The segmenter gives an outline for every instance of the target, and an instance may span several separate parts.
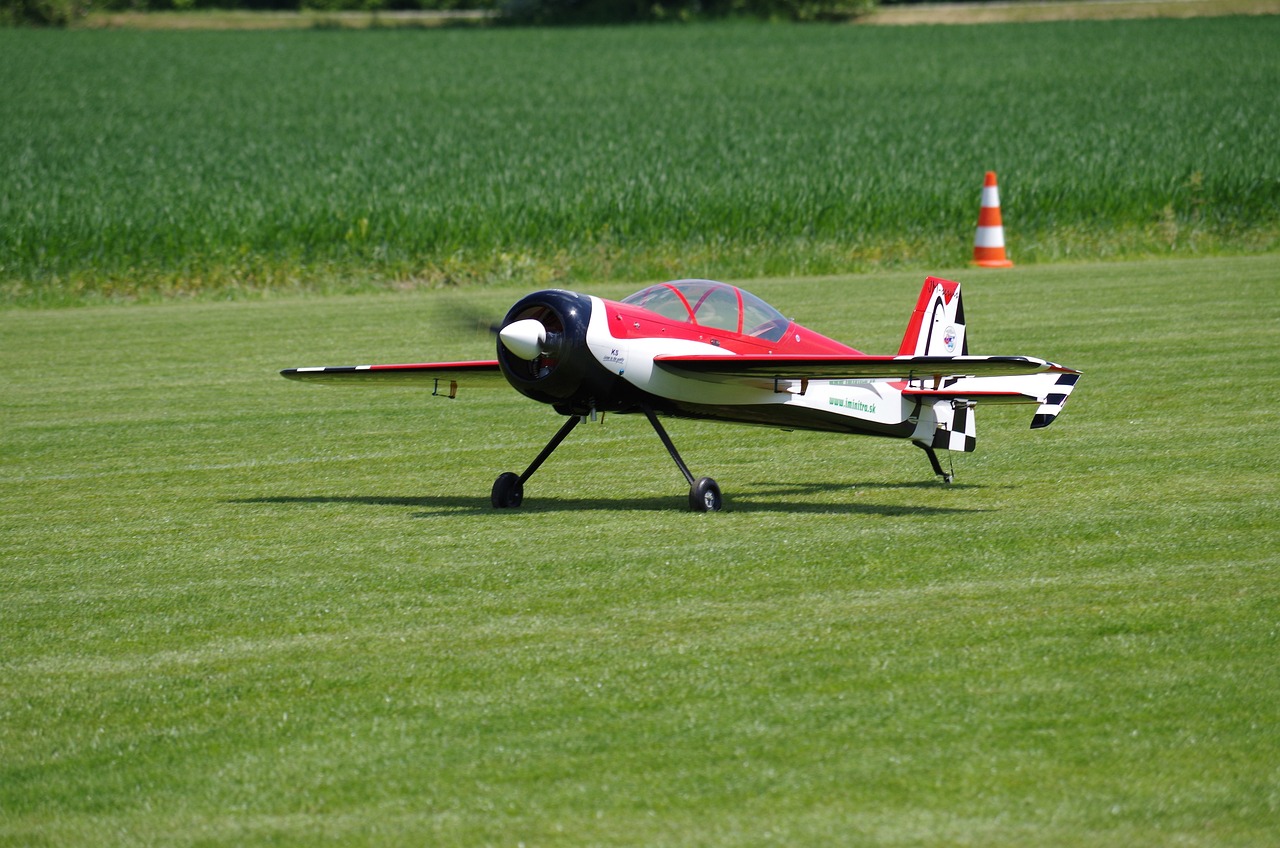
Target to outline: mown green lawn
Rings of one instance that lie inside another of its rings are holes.
[[[528,485],[522,511],[491,512],[487,489],[499,470],[521,470],[558,424],[556,415],[507,391],[480,391],[449,401],[414,392],[305,387],[278,378],[281,366],[488,356],[490,341],[446,321],[462,309],[448,293],[0,312],[0,681],[0,844],[735,845],[1274,845],[1280,811],[1275,389],[1278,256],[1247,258],[938,272],[964,281],[973,352],[1044,355],[1086,372],[1072,402],[1052,429],[1029,433],[1029,409],[982,410],[977,454],[958,457],[954,486],[935,484],[922,454],[903,443],[673,421],[669,428],[696,473],[714,474],[726,492],[722,514],[685,512],[685,484],[644,421],[620,415],[578,430]],[[921,283],[919,273],[753,282],[750,287],[802,321],[874,353],[894,350]],[[523,291],[485,288],[467,306],[498,314]]]

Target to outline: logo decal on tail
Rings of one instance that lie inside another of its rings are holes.
[[[925,282],[909,322],[898,352],[898,356],[967,355],[968,347],[965,329],[965,320],[959,283],[930,276]]]

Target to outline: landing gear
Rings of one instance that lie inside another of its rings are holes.
[[[520,476],[512,472],[505,472],[496,479],[491,492],[491,503],[494,508],[518,508],[523,502],[523,481]]]
[[[571,416],[523,473],[504,472],[495,480],[491,493],[491,504],[495,509],[516,508],[523,504],[523,485],[577,425],[583,419],[578,416]],[[720,511],[723,501],[718,485],[712,478],[704,477],[695,479],[682,459],[664,428],[651,408],[644,406],[642,410],[679,469],[689,483],[689,506],[692,511],[703,512]]]
[[[690,510],[703,512],[720,511],[722,504],[721,494],[717,484],[711,477],[701,477],[691,487],[689,495]]]
[[[523,501],[523,485],[578,424],[582,419],[576,416],[571,416],[527,468],[523,474],[517,475],[512,472],[505,472],[496,479],[491,492],[491,503],[494,508],[515,508],[521,506]]]
[[[933,447],[915,442],[912,442],[926,453],[935,474],[941,478],[943,483],[950,484],[953,480],[953,471],[949,472],[944,470]]]
[[[691,510],[701,512],[719,511],[722,506],[722,498],[718,485],[712,478],[704,477],[696,480],[682,459],[664,428],[651,408],[646,405],[642,409],[647,418],[679,469],[690,485],[689,502]]]

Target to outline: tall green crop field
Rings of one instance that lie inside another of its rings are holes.
[[[1009,251],[1020,261],[1274,250],[1280,224],[1280,17],[1197,20],[894,28],[745,25],[466,31],[88,32],[0,31],[0,287],[4,303],[56,303],[119,295],[281,288],[343,289],[512,279],[531,284],[696,275],[731,277],[825,273],[877,266],[958,264],[970,252],[984,170],[999,172]]]

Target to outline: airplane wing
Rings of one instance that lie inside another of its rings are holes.
[[[892,380],[937,380],[962,377],[1015,376],[1051,372],[1078,374],[1075,370],[1033,357],[1017,356],[869,356],[851,354],[822,356],[788,355],[660,355],[654,358],[654,365],[683,376],[715,382],[724,382],[738,379],[841,380],[883,379]]]
[[[279,373],[285,378],[314,383],[379,386],[394,385],[429,388],[436,394],[455,396],[459,386],[484,388],[509,386],[496,360],[435,363],[310,367],[286,369]]]

